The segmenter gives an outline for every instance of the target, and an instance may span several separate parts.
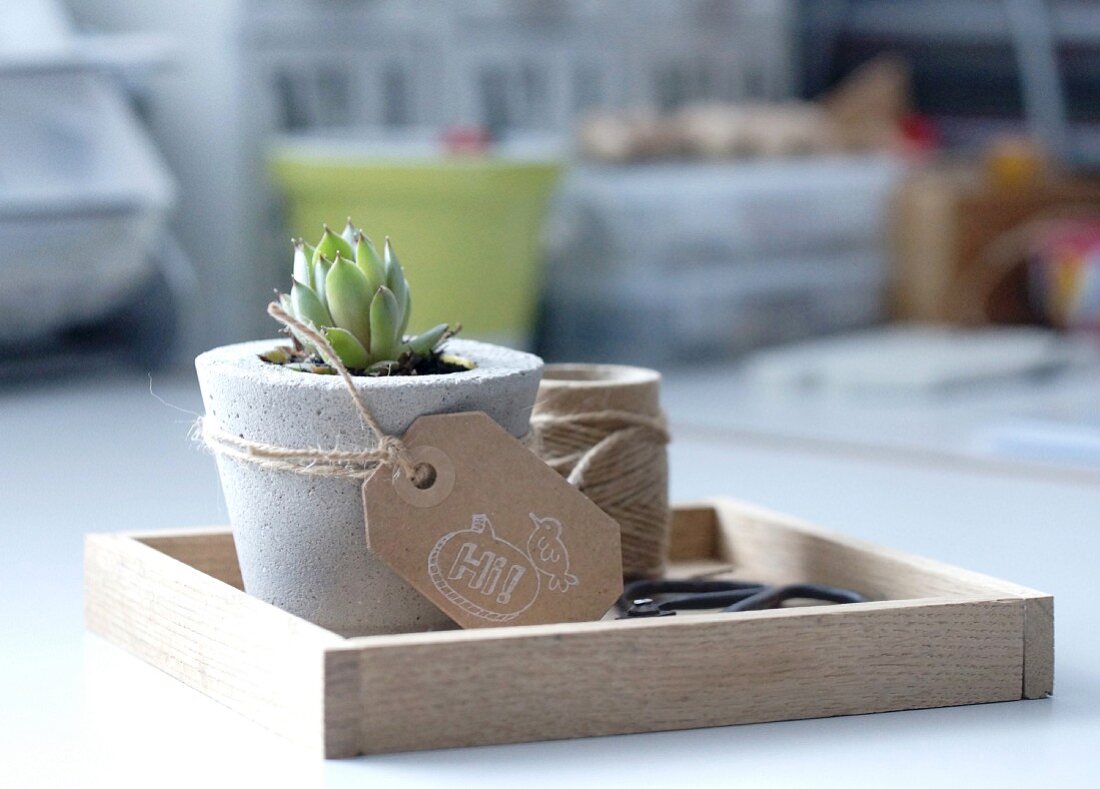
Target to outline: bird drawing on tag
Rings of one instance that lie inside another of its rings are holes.
[[[570,572],[570,562],[567,550],[562,540],[562,524],[557,519],[550,517],[540,517],[530,512],[530,517],[535,526],[535,531],[528,539],[527,554],[538,571],[549,578],[549,588],[556,591],[567,592],[569,588],[578,584],[578,578]]]

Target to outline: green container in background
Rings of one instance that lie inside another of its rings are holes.
[[[380,248],[384,237],[389,235],[408,277],[415,300],[410,331],[419,331],[440,323],[463,324],[462,336],[524,346],[530,340],[538,297],[541,229],[547,205],[562,168],[556,159],[512,158],[494,155],[396,155],[373,153],[363,145],[284,142],[274,147],[270,162],[273,178],[284,195],[289,232],[314,243],[323,222],[338,231],[350,215]]]

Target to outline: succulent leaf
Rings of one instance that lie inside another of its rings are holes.
[[[444,363],[468,370],[476,367],[475,363],[467,358],[451,354],[441,353],[439,357],[440,361]]]
[[[329,327],[324,330],[325,335],[336,354],[348,369],[364,369],[370,365],[370,358],[367,351],[356,337],[344,329],[337,327]]]
[[[292,328],[288,327],[288,330],[295,339],[299,345],[306,349],[311,353],[316,353],[316,349],[307,339]],[[297,311],[295,310],[291,296],[287,294],[279,294],[279,302],[283,310],[297,317]]]
[[[292,361],[292,356],[289,349],[285,347],[276,347],[267,352],[260,354],[259,357],[264,361],[274,364],[282,365],[287,364]]]
[[[339,255],[347,259],[353,258],[353,250],[350,244],[342,237],[333,233],[329,227],[325,224],[323,235],[314,251],[313,260],[314,265],[322,256],[332,261]]]
[[[349,260],[338,256],[328,273],[325,284],[328,308],[336,326],[351,332],[365,348],[371,348],[371,321],[368,307],[371,303],[373,294],[365,275]]]
[[[375,294],[370,307],[370,319],[371,341],[370,350],[372,358],[379,360],[393,359],[396,355],[395,351],[399,341],[397,334],[401,318],[399,305],[393,292],[383,285]]]
[[[403,283],[405,280],[403,268],[395,252],[392,243],[387,235],[384,244],[384,260],[386,275],[386,285],[397,294],[398,284],[399,282]]]
[[[404,303],[402,306],[402,316],[399,328],[398,327],[397,338],[399,342],[404,339],[408,326],[411,313],[412,302],[411,297],[411,289],[406,286]]]
[[[320,256],[313,265],[313,275],[312,286],[324,305],[328,306],[326,286],[327,274],[331,268],[331,264],[329,260],[323,256]]]
[[[293,278],[296,280],[312,287],[313,284],[310,258],[307,254],[303,240],[299,238],[292,241],[294,247]]]
[[[372,287],[373,291],[386,284],[385,264],[371,241],[364,233],[358,232],[355,243],[355,256],[356,264],[366,276]]]
[[[447,324],[440,324],[408,340],[406,344],[412,352],[419,354],[425,354],[433,350],[438,343],[444,338],[449,328]]]
[[[355,237],[361,232],[353,225],[350,215],[347,219],[346,225],[341,234],[341,237],[350,245],[354,248],[355,242]]]
[[[404,307],[410,301],[407,282],[405,278],[403,268],[393,249],[390,240],[387,236],[384,246],[384,260],[386,272],[386,285],[394,294],[403,313],[408,311]],[[403,315],[399,323],[402,333],[407,323],[407,318]]]
[[[333,326],[333,321],[329,311],[322,302],[318,295],[305,283],[295,279],[290,296],[292,312],[299,320],[308,322],[319,328]]]

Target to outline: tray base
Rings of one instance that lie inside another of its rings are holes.
[[[268,728],[332,758],[378,752],[526,741],[807,718],[1044,697],[1053,685],[1053,597],[1014,584],[847,538],[750,505],[724,499],[675,509],[671,550],[674,573],[680,577],[728,567],[740,577],[772,583],[811,581],[860,590],[874,602],[840,606],[811,606],[735,614],[705,613],[646,619],[344,638],[244,594],[231,533],[226,529],[87,536],[85,546],[85,608],[88,628]]]

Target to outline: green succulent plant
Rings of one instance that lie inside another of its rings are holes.
[[[290,293],[279,295],[280,305],[295,318],[321,331],[348,370],[389,373],[401,369],[413,370],[425,359],[438,355],[438,346],[454,333],[447,324],[441,324],[411,338],[405,334],[412,309],[412,296],[401,265],[387,237],[380,256],[372,241],[349,220],[339,236],[326,225],[316,246],[311,246],[300,239],[294,240],[293,283]],[[295,335],[295,339],[310,354],[317,353],[307,338]]]

